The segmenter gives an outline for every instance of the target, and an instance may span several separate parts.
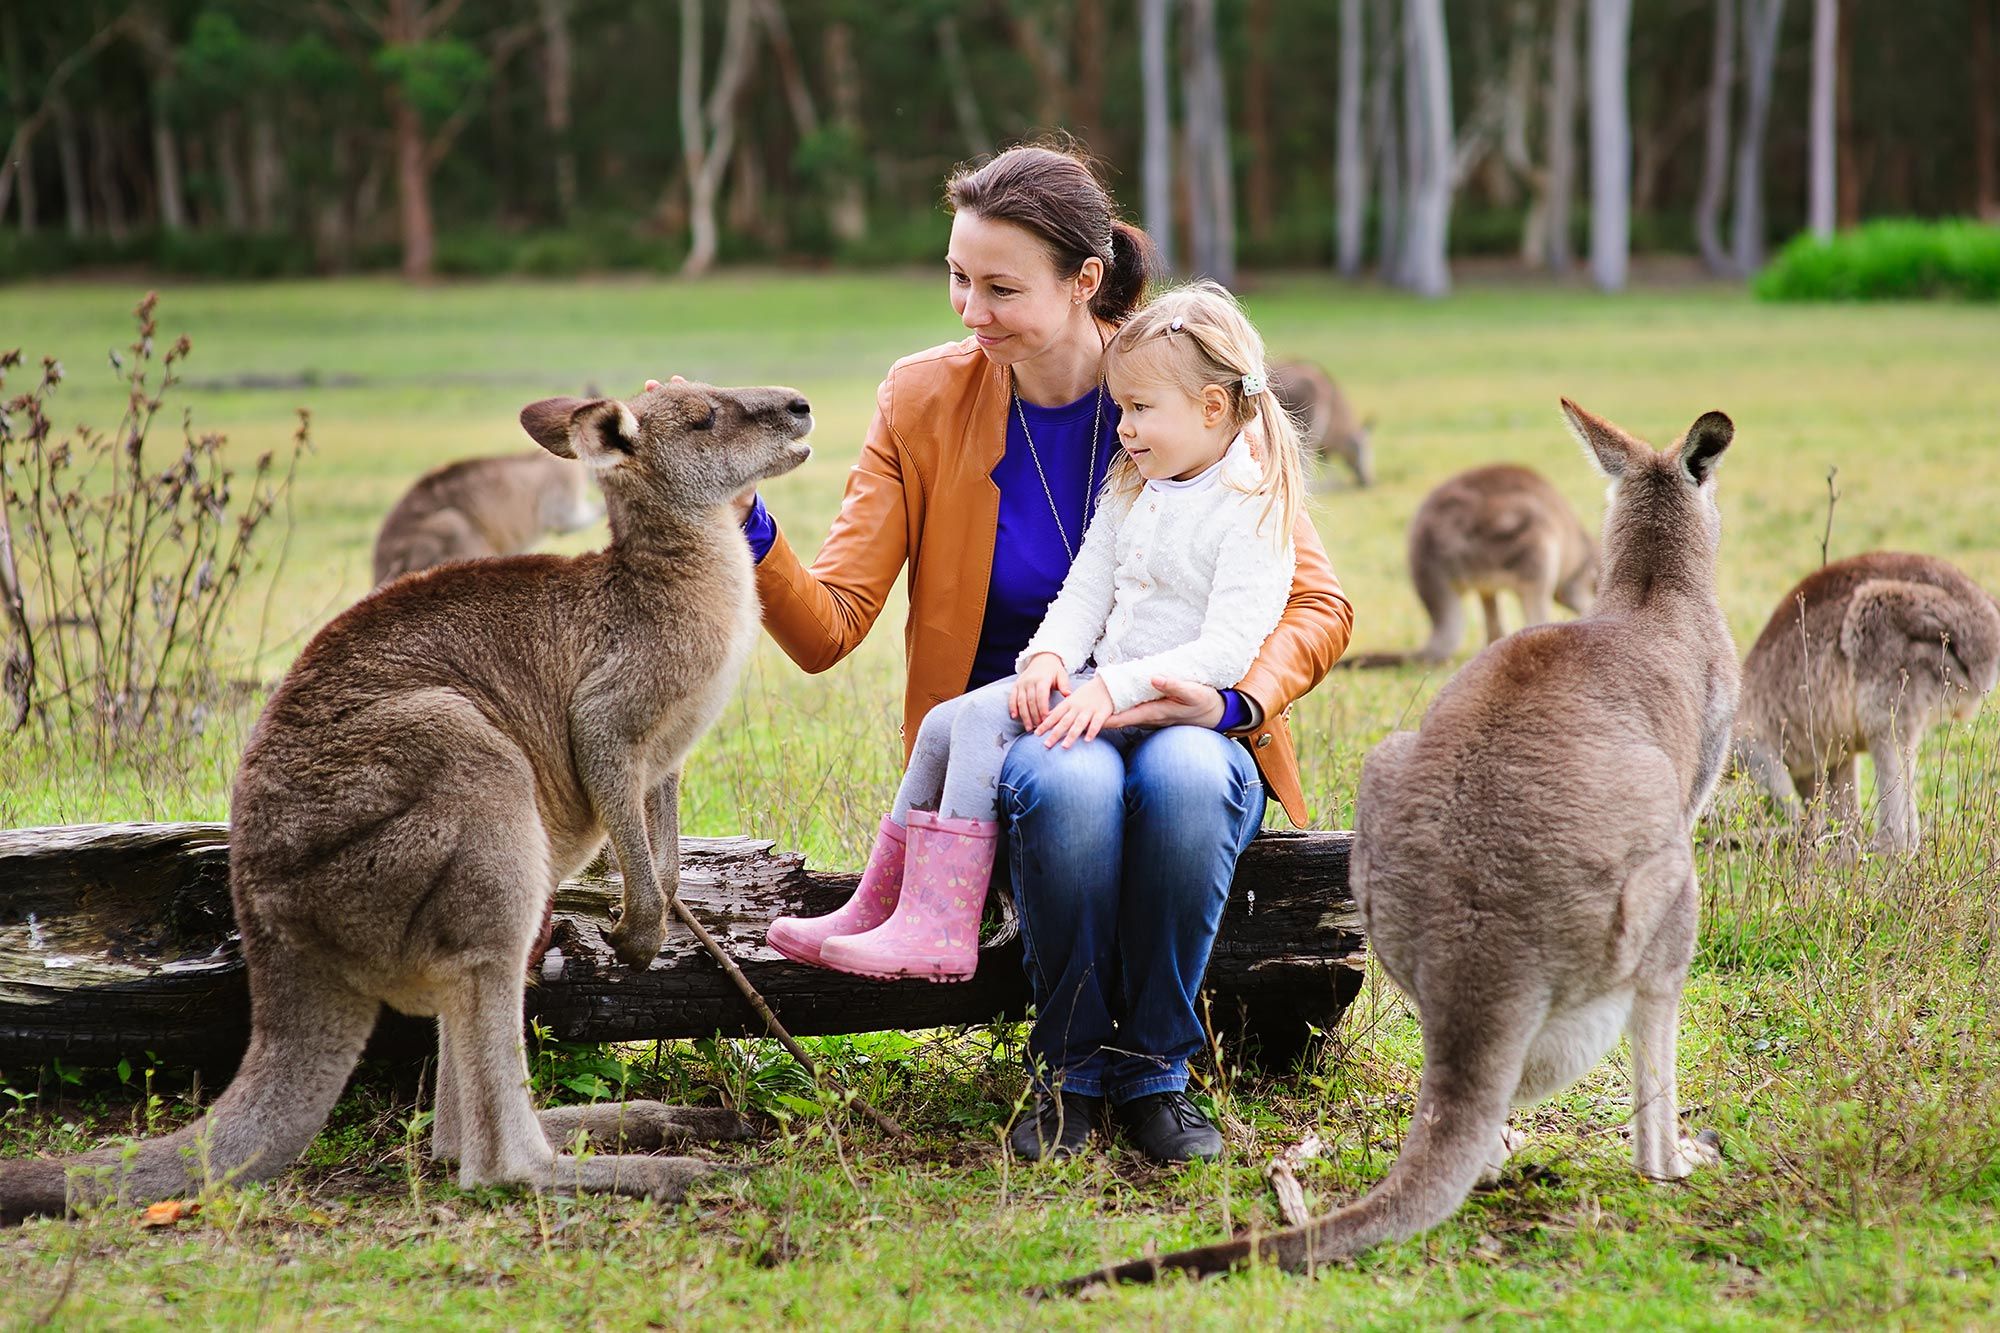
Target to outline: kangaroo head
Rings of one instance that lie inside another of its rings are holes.
[[[612,509],[698,510],[720,504],[765,478],[791,471],[811,455],[802,439],[813,427],[810,405],[798,391],[783,387],[723,388],[678,380],[652,388],[630,400],[560,397],[537,401],[522,409],[520,420],[527,433],[549,453],[582,461],[596,479]]]
[[[1657,575],[1694,558],[1704,566],[1711,564],[1720,540],[1721,522],[1714,482],[1717,464],[1733,438],[1733,424],[1725,414],[1715,410],[1698,417],[1674,450],[1660,451],[1565,398],[1560,403],[1570,429],[1610,483],[1604,526],[1601,582],[1607,586],[1625,577],[1637,577],[1649,584]]]

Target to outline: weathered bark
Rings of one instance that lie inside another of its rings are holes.
[[[1275,211],[1269,107],[1270,79],[1267,47],[1270,29],[1270,0],[1248,0],[1246,19],[1247,54],[1243,90],[1243,138],[1249,154],[1245,202],[1250,236],[1261,241],[1269,236]]]
[[[1144,226],[1154,240],[1163,259],[1170,268],[1176,266],[1173,218],[1172,126],[1170,106],[1168,62],[1170,14],[1168,0],[1141,0],[1139,18],[1143,116],[1142,183]]]
[[[937,20],[936,31],[955,117],[970,157],[978,158],[993,151],[994,143],[984,123],[956,20],[948,15]]]
[[[552,145],[553,179],[559,216],[566,220],[574,215],[578,202],[577,156],[572,138],[572,115],[571,98],[573,54],[570,24],[571,0],[536,0],[542,35],[544,114]]]
[[[1413,169],[1403,259],[1403,284],[1422,296],[1442,296],[1451,290],[1447,253],[1449,213],[1455,175],[1453,122],[1450,95],[1450,79],[1442,0],[1406,0],[1405,12],[1408,65],[1406,71],[1406,132],[1411,141]]]
[[[58,100],[55,104],[53,119],[59,166],[63,187],[67,233],[73,237],[82,237],[89,231],[89,206],[79,131],[74,115],[67,102]]]
[[[1823,240],[1831,240],[1836,224],[1836,183],[1835,122],[1839,13],[1838,0],[1815,0],[1812,46],[1812,74],[1810,91],[1808,225],[1813,234]]]
[[[2000,222],[2000,85],[2000,57],[1996,56],[1994,33],[1994,0],[1973,0],[1969,49],[1971,68],[1970,88],[1972,117],[1974,214],[1990,222]]]
[[[680,98],[684,157],[688,176],[691,246],[680,273],[685,277],[701,276],[713,266],[719,242],[716,220],[716,201],[735,146],[736,102],[748,73],[752,52],[749,29],[750,0],[728,0],[724,41],[715,85],[704,105],[701,95],[701,0],[682,0],[682,46]]]
[[[1362,117],[1365,87],[1365,27],[1364,0],[1342,0],[1336,151],[1335,194],[1336,231],[1335,238],[1336,269],[1345,277],[1357,276],[1362,266],[1368,183],[1368,171],[1364,153]]]
[[[1708,101],[1703,172],[1694,215],[1694,227],[1702,259],[1710,271],[1723,276],[1732,272],[1732,261],[1722,241],[1721,221],[1727,199],[1731,153],[1731,118],[1736,77],[1734,58],[1737,22],[1735,0],[1717,0]]]
[[[1593,283],[1603,291],[1619,291],[1625,287],[1629,258],[1630,222],[1630,135],[1627,75],[1631,0],[1591,0],[1589,31],[1589,78],[1591,169],[1591,267]]]
[[[861,80],[853,49],[852,24],[837,21],[829,23],[823,35],[823,48],[831,90],[832,120],[861,151]],[[835,238],[848,242],[860,241],[868,232],[867,206],[861,179],[851,175],[836,184],[830,204],[830,225]]]
[[[1402,65],[1402,47],[1396,36],[1397,0],[1376,0],[1377,32],[1370,97],[1369,116],[1374,142],[1372,155],[1377,164],[1378,196],[1378,271],[1383,281],[1395,281],[1401,266],[1402,218],[1406,206],[1395,82]]]
[[[225,824],[85,826],[0,832],[0,877],[12,890],[0,905],[0,1067],[47,1060],[100,1066],[145,1051],[173,1063],[226,1064],[237,1058],[247,1035],[248,995],[228,894]],[[810,872],[796,853],[771,853],[767,843],[738,839],[683,839],[681,894],[791,1031],[801,1035],[976,1023],[1022,1013],[1028,999],[1018,939],[1003,927],[982,951],[978,974],[965,984],[883,983],[789,963],[764,946],[764,930],[777,914],[823,914],[851,896],[859,876]],[[1205,981],[1216,1020],[1253,1031],[1270,1055],[1303,1041],[1307,1025],[1329,1028],[1358,988],[1364,945],[1346,882],[1350,833],[1265,834],[1258,837],[1240,863]],[[662,957],[643,973],[617,964],[604,940],[618,892],[615,882],[579,878],[558,890],[553,947],[527,994],[526,1015],[562,1040],[600,1042],[764,1033],[762,1022],[691,934],[670,921]],[[390,1017],[377,1043],[420,1053],[430,1040],[430,1023]]]
[[[1742,0],[1742,54],[1747,81],[1744,129],[1736,151],[1734,190],[1735,207],[1732,219],[1732,264],[1737,273],[1748,276],[1762,267],[1765,255],[1763,196],[1763,149],[1770,103],[1783,0]]]
[[[1227,105],[1216,30],[1215,0],[1185,0],[1187,24],[1182,47],[1183,113],[1188,182],[1190,267],[1194,274],[1231,287],[1235,280],[1235,212],[1233,175],[1230,162]]]

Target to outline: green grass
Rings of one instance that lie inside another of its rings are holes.
[[[1683,1017],[1682,1096],[1691,1120],[1722,1132],[1725,1167],[1677,1188],[1646,1186],[1630,1173],[1625,1078],[1612,1064],[1518,1121],[1533,1137],[1506,1181],[1434,1233],[1305,1281],[1270,1274],[1031,1307],[1020,1289],[1155,1244],[1166,1249],[1276,1220],[1261,1165],[1310,1130],[1330,1146],[1301,1176],[1317,1208],[1349,1200],[1380,1176],[1402,1136],[1416,1085],[1417,1026],[1378,976],[1318,1058],[1297,1070],[1203,1074],[1233,1141],[1224,1165],[1166,1173],[1119,1152],[1052,1170],[1006,1169],[995,1144],[1019,1092],[1012,1029],[823,1041],[826,1060],[916,1131],[914,1144],[889,1145],[856,1119],[798,1114],[782,1064],[757,1043],[678,1043],[626,1051],[636,1092],[785,1109],[786,1127],[730,1158],[755,1169],[682,1208],[463,1194],[409,1151],[410,1092],[379,1080],[356,1086],[300,1170],[274,1184],[213,1199],[197,1220],[147,1232],[118,1214],[0,1234],[0,1320],[109,1324],[830,1324],[1403,1326],[1544,1319],[1561,1326],[1982,1325],[2000,1298],[2000,1050],[1996,1050],[2000,722],[1989,718],[1931,737],[1923,754],[1926,852],[1908,863],[1841,865],[1772,841],[1747,790],[1725,787],[1701,852],[1705,932]],[[1739,431],[1723,470],[1722,603],[1745,646],[1790,584],[1819,563],[1829,468],[1839,468],[1831,555],[1887,547],[1938,552],[1996,588],[2000,313],[1970,304],[1791,307],[1702,286],[1603,299],[1575,292],[1479,286],[1437,305],[1308,278],[1267,277],[1247,297],[1275,355],[1320,358],[1378,424],[1379,486],[1323,491],[1313,513],[1358,612],[1357,648],[1413,647],[1427,628],[1403,570],[1402,527],[1424,491],[1454,470],[1503,458],[1537,465],[1595,522],[1603,490],[1556,415],[1563,394],[1662,444],[1710,407],[1729,411]],[[189,380],[310,374],[320,386],[277,392],[193,386],[182,401],[248,457],[287,439],[295,404],[313,408],[315,439],[275,595],[246,599],[233,641],[249,675],[273,679],[310,631],[364,591],[374,524],[408,480],[442,459],[519,447],[518,406],[547,392],[632,391],[649,375],[795,384],[815,401],[817,456],[766,497],[795,542],[809,551],[825,532],[887,363],[956,330],[933,277],[742,275],[692,287],[657,281],[405,287],[375,282],[168,289],[160,327],[194,336]],[[897,772],[901,609],[894,600],[880,631],[835,672],[806,678],[766,643],[684,786],[687,832],[762,832],[828,863],[856,864]],[[0,824],[221,816],[248,715],[223,715],[190,747],[101,770],[44,745],[0,747]],[[1442,678],[1413,671],[1338,675],[1302,703],[1295,721],[1317,825],[1347,827],[1360,756],[1383,734],[1416,718]],[[72,374],[54,417],[108,424],[120,403],[103,352],[126,340],[132,291],[102,285],[0,288],[0,344],[61,355]],[[144,1127],[144,1097],[105,1073],[0,1070],[1,1154],[52,1151]],[[572,1097],[605,1057],[567,1052],[537,1070],[545,1093]],[[167,1119],[191,1113],[186,1076],[160,1072]]]

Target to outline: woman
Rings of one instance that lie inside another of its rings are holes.
[[[904,564],[910,565],[905,748],[931,706],[1006,675],[1061,585],[1117,447],[1118,414],[1102,384],[1100,364],[1110,333],[1138,305],[1153,265],[1145,233],[1113,219],[1110,198],[1084,162],[1062,150],[1024,145],[951,178],[946,195],[954,217],[948,254],[951,304],[973,336],[899,360],[878,389],[877,410],[833,528],[810,567],[802,563],[759,500],[746,519],[768,631],[803,669],[830,668],[866,636]],[[1189,1060],[1204,1040],[1195,1002],[1238,856],[1261,825],[1268,787],[1296,825],[1307,820],[1285,717],[1293,700],[1317,684],[1347,645],[1353,615],[1308,520],[1296,525],[1297,570],[1281,622],[1235,690],[1159,679],[1162,697],[1113,716],[1109,725],[1159,728],[1127,752],[1096,742],[1055,749],[1029,734],[1009,750],[1001,778],[1007,856],[1037,1013],[1029,1048],[1036,1102],[1009,1138],[1015,1153],[1028,1160],[1080,1152],[1107,1107],[1141,1151],[1163,1162],[1219,1156],[1222,1136],[1185,1096]]]

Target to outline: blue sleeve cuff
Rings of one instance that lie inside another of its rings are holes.
[[[1223,702],[1223,713],[1221,719],[1213,726],[1218,732],[1230,732],[1247,726],[1252,718],[1250,706],[1239,691],[1232,689],[1224,689],[1220,691]]]
[[[776,542],[777,526],[759,494],[753,496],[751,508],[743,522],[742,529],[754,561],[760,564]]]

